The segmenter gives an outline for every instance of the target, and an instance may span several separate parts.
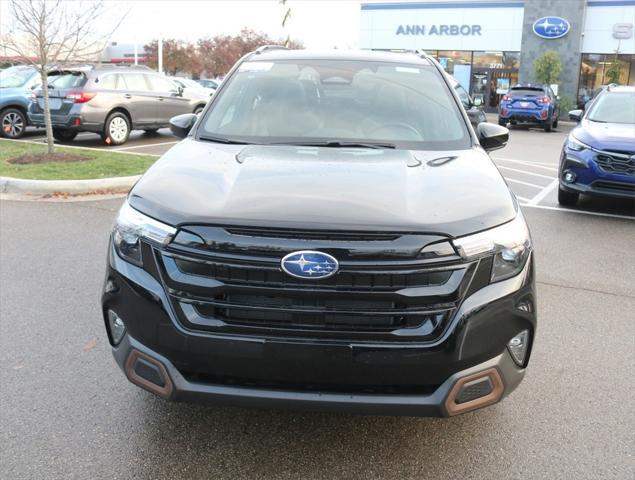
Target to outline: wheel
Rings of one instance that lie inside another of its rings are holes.
[[[153,135],[157,134],[158,130],[157,128],[153,128],[149,129],[144,129],[144,132],[148,135]]]
[[[102,137],[104,142],[108,145],[120,145],[126,142],[130,133],[130,123],[126,115],[121,112],[114,112],[109,115],[105,123]]]
[[[545,132],[551,132],[552,130],[552,121],[550,120],[546,120],[544,123],[543,127]]]
[[[553,128],[557,128],[558,126],[558,117],[556,117],[554,121],[552,126]]]
[[[204,106],[200,106],[200,105],[196,107],[193,112],[194,114],[198,114],[202,112],[204,108]]]
[[[1,128],[0,135],[6,138],[15,139],[20,138],[25,132],[27,122],[25,114],[21,110],[14,108],[8,108],[0,113],[0,122]]]
[[[500,118],[498,120],[498,124],[501,126],[506,127],[508,122],[504,119]]]
[[[559,187],[558,194],[558,202],[560,205],[572,207],[576,206],[579,198],[579,194],[577,193],[567,191]]]
[[[69,142],[71,141],[77,136],[78,132],[76,131],[64,129],[53,129],[53,135],[56,140],[63,142]]]

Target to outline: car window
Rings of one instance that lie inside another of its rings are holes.
[[[117,88],[117,74],[108,74],[99,78],[98,84],[99,88],[104,89],[113,90]]]
[[[514,96],[543,96],[545,91],[541,88],[511,88],[507,95]]]
[[[53,72],[49,74],[48,84],[53,86],[54,88],[61,89],[79,87],[83,87],[87,80],[86,75],[82,72],[74,71],[72,72]]]
[[[586,118],[591,121],[605,123],[610,123],[631,124],[635,126],[635,92],[604,92],[595,99],[592,103]]]
[[[136,91],[148,91],[149,89],[148,85],[145,79],[145,75],[138,73],[128,73],[121,75],[121,79],[123,79],[127,90]]]
[[[470,109],[472,105],[471,106],[471,101],[469,96],[466,90],[459,84],[457,84],[454,88],[457,93],[462,104],[466,109]]]
[[[399,148],[416,148],[437,149],[466,148],[470,145],[469,132],[447,85],[433,65],[335,60],[286,60],[277,62],[249,61],[242,63],[225,85],[212,109],[207,111],[199,133],[256,143],[297,143],[341,141],[350,142],[392,142]]]
[[[167,79],[157,75],[147,75],[150,85],[151,90],[157,92],[167,92],[174,91],[177,89],[175,84],[171,81]]]
[[[0,73],[0,88],[17,88],[25,85],[28,80],[34,75],[34,70],[30,68],[18,67],[10,67]]]

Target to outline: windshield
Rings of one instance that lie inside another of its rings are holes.
[[[443,150],[469,148],[470,137],[457,105],[442,77],[432,65],[416,65],[360,61],[331,60],[268,61],[245,61],[233,75],[202,122],[198,138],[211,137],[247,143],[271,144],[374,143],[391,144],[398,148]]]
[[[12,67],[0,72],[0,88],[17,88],[22,86],[26,84],[28,80],[32,77],[35,72],[34,69],[22,67]]]
[[[592,104],[586,119],[596,122],[630,124],[635,124],[635,92],[607,92],[597,97]]]
[[[509,96],[525,96],[529,97],[536,96],[543,96],[544,92],[543,89],[520,88],[512,88],[508,93]]]
[[[86,82],[86,75],[82,72],[77,71],[69,72],[61,72],[52,72],[49,74],[48,83],[51,86],[58,89],[79,87],[83,86]]]

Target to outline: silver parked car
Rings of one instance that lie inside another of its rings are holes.
[[[161,128],[169,126],[169,118],[184,113],[196,113],[201,112],[210,96],[193,90],[187,97],[181,88],[168,78],[145,67],[109,66],[87,66],[53,71],[49,72],[49,92],[51,115],[55,138],[61,141],[70,141],[81,131],[96,132],[109,145],[120,145],[126,142],[132,129],[140,129],[152,133]],[[43,97],[42,88],[34,92],[29,109],[29,119],[33,125],[44,125]]]
[[[170,77],[177,85],[183,88],[183,92],[186,97],[190,95],[202,92],[211,97],[214,93],[215,89],[209,88],[202,85],[196,81],[188,78],[182,77]]]

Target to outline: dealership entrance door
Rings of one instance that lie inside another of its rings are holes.
[[[501,98],[510,88],[518,82],[518,69],[473,68],[472,72],[471,83],[471,95],[473,99],[480,98],[486,112],[496,112]]]

